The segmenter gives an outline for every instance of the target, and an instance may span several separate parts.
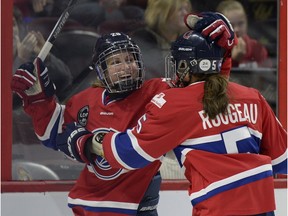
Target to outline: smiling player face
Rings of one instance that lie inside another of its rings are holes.
[[[128,80],[137,78],[139,73],[138,65],[137,64],[132,54],[128,52],[116,52],[118,53],[114,53],[107,57],[106,61],[107,69],[107,78],[108,82],[112,83],[116,83],[120,81]]]

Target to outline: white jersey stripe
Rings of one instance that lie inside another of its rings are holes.
[[[281,162],[285,161],[288,157],[287,152],[287,148],[286,150],[282,155],[277,158],[273,160],[272,161],[272,165],[274,166],[281,163]]]
[[[261,166],[242,172],[237,174],[213,183],[204,188],[197,192],[191,194],[190,196],[190,200],[201,197],[201,196],[205,195],[214,190],[223,186],[237,181],[260,173],[266,171],[270,171],[270,169],[272,173],[272,168],[271,164],[266,164]]]
[[[262,139],[262,133],[261,133],[258,131],[248,127],[249,130],[251,134],[260,139]]]
[[[199,138],[189,139],[185,140],[182,144],[181,142],[181,146],[186,146],[202,144],[206,144],[208,142],[212,142],[221,141],[222,139],[221,135],[217,134],[218,135],[204,136]]]
[[[133,134],[131,130],[127,130],[127,135],[128,135],[130,139],[134,150],[140,155],[147,160],[151,162],[155,161],[157,159],[152,157],[144,151],[140,146],[138,142],[136,137]]]
[[[115,208],[128,209],[133,210],[137,210],[138,206],[138,203],[130,203],[111,201],[95,201],[79,199],[74,199],[70,197],[68,197],[68,203],[71,204],[78,205],[82,205],[92,207],[98,207]]]
[[[201,137],[192,139],[188,139],[181,143],[182,146],[189,146],[194,145],[205,144],[209,142],[215,142],[220,141],[222,140],[222,136],[219,134],[215,135],[205,136]],[[258,131],[251,128],[248,128],[250,133],[256,137],[260,139],[262,138],[262,133],[261,133]]]
[[[44,141],[49,139],[51,135],[51,132],[53,128],[54,127],[56,122],[59,117],[61,114],[59,124],[57,129],[58,133],[60,132],[61,134],[62,130],[62,125],[64,121],[64,116],[63,118],[65,107],[64,105],[61,105],[57,103],[53,114],[49,123],[47,126],[47,127],[43,136],[38,136],[40,135],[36,134],[38,138],[40,141]]]

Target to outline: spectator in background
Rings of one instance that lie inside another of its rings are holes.
[[[97,29],[98,26],[104,22],[113,23],[125,20],[144,20],[144,10],[140,7],[127,4],[126,0],[99,0],[97,1],[92,1],[84,3],[79,4],[72,12],[70,17],[85,26],[88,26]],[[104,34],[101,31],[100,34]]]
[[[31,22],[34,18],[45,17],[59,17],[61,14],[66,8],[70,0],[14,0],[14,5],[20,9],[23,15],[24,22]],[[78,5],[82,5],[82,4],[91,2],[95,2],[95,0],[82,0],[77,2]]]
[[[268,52],[266,48],[260,43],[257,40],[250,37],[247,32],[248,26],[248,22],[246,13],[244,8],[242,4],[235,0],[224,0],[217,5],[216,11],[217,11],[225,15],[230,21],[238,38],[238,45],[233,48],[232,53],[232,67],[250,67],[254,68],[259,67],[271,67],[272,65],[271,61],[268,57]]]
[[[44,17],[51,16],[55,5],[55,1],[53,0],[14,0],[14,6],[18,8],[21,12],[23,16],[23,19],[24,23],[28,23],[32,21],[35,17]],[[63,2],[68,2],[68,0],[63,0]]]
[[[144,9],[146,9],[147,5],[147,1],[149,0],[127,0],[127,4],[131,5],[135,5],[140,7]]]
[[[138,9],[138,7],[136,6],[131,6],[127,5],[127,1],[125,0],[99,0],[99,4],[105,11],[106,12],[105,17],[106,20],[114,20],[114,21],[118,19],[142,19],[144,15],[144,14],[143,10],[139,10],[135,11],[129,9],[134,9],[134,7]]]
[[[130,33],[131,35],[142,50],[144,62],[147,69],[151,73],[147,74],[147,78],[159,77],[163,76],[163,72],[165,71],[165,57],[169,52],[171,43],[182,33],[188,30],[184,22],[184,16],[192,11],[192,6],[189,0],[180,0],[176,1],[172,0],[148,0],[147,5],[145,12],[145,27],[138,28]]]

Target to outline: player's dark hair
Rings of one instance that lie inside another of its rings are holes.
[[[210,119],[214,119],[219,113],[226,114],[227,112],[227,107],[229,102],[229,98],[227,94],[227,90],[228,82],[227,78],[219,74],[196,74],[194,75],[200,82],[200,80],[204,80],[205,81],[204,88],[204,95],[202,99],[203,107],[204,110]]]

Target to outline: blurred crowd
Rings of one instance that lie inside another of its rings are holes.
[[[177,1],[169,0],[140,0],[136,1],[122,0],[81,0],[73,10],[68,21],[65,25],[62,33],[80,30],[83,32],[83,39],[79,35],[78,42],[85,41],[87,37],[85,33],[92,32],[95,36],[117,31],[129,34],[139,45],[143,53],[147,71],[147,78],[164,76],[164,58],[169,50],[170,44],[178,35],[187,30],[183,20],[185,15],[192,12],[197,13],[207,7],[205,10],[213,10],[223,13],[230,21],[238,37],[239,41],[238,46],[234,49],[232,54],[233,62],[233,67],[244,68],[276,68],[276,48],[275,44],[276,36],[271,41],[271,34],[275,34],[275,29],[271,29],[272,23],[276,18],[273,12],[277,7],[277,3],[271,5],[259,1],[257,6],[253,1],[248,5],[247,1],[226,0],[222,1],[216,1],[212,4],[204,3],[197,0],[181,0]],[[14,0],[14,50],[15,64],[16,68],[22,60],[27,60],[31,54],[39,51],[61,14],[70,0]],[[61,87],[60,91],[71,83],[75,77],[75,73],[80,73],[81,67],[77,68],[78,72],[72,71],[70,77],[67,69],[75,70],[75,65],[70,66],[69,62],[65,61],[65,48],[69,46],[69,41],[72,47],[75,41],[71,41],[71,35],[67,34],[65,44],[57,43],[53,49],[49,59],[51,66],[60,65],[59,61],[67,65],[62,65],[59,69],[68,76],[63,80],[60,75],[57,77],[66,83],[61,82]],[[267,31],[265,34],[255,32],[255,27],[259,21],[262,21]],[[78,59],[83,71],[88,62]],[[261,7],[262,9],[262,17],[259,16]],[[250,34],[249,29],[254,29]],[[75,53],[78,57],[82,54]],[[62,73],[57,70],[57,74]],[[58,60],[60,60],[56,63],[52,63]],[[24,52],[26,56],[22,56]]]

